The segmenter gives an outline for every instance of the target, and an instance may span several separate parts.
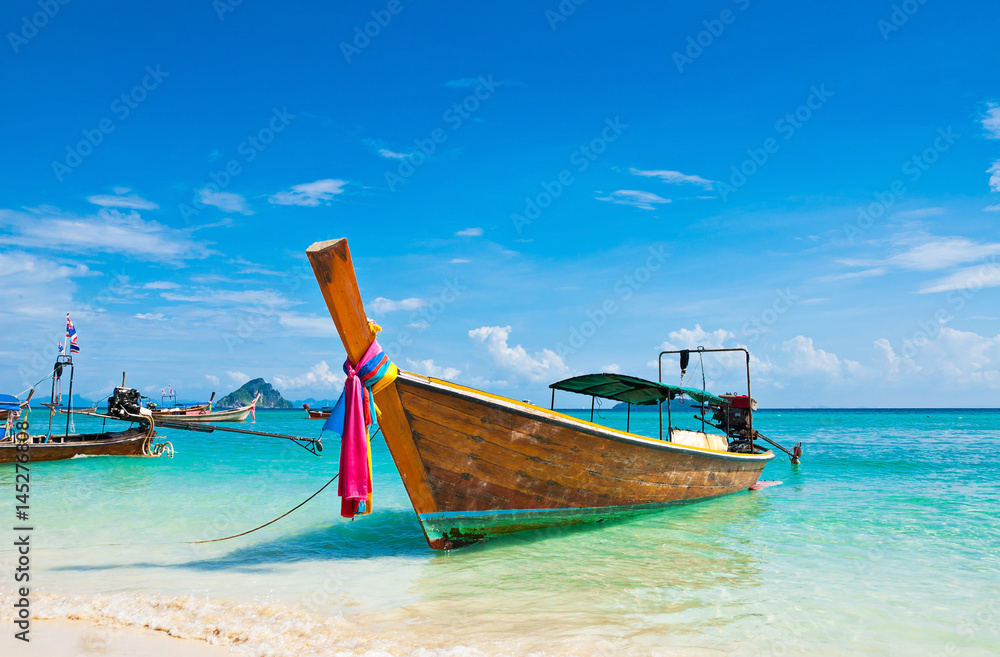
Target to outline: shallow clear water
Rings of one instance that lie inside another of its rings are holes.
[[[340,518],[335,484],[291,516],[246,537],[202,546],[176,543],[230,535],[269,521],[305,499],[337,472],[338,444],[333,439],[319,458],[294,445],[268,438],[162,431],[178,450],[175,459],[98,457],[32,465],[33,586],[38,617],[77,617],[94,622],[143,625],[236,646],[241,654],[409,654],[529,654],[910,654],[981,655],[1000,654],[1000,411],[759,411],[755,426],[784,445],[803,441],[803,464],[794,467],[782,456],[769,463],[762,479],[781,480],[784,485],[681,507],[623,523],[523,533],[445,554],[429,550],[382,439],[375,440],[376,482],[375,513],[349,522]],[[316,437],[321,423],[303,418],[304,412],[261,411],[255,429]],[[3,548],[0,618],[9,618],[13,553]],[[13,466],[0,466],[0,513],[13,517]],[[656,413],[634,413],[632,431],[656,435]],[[605,423],[624,428],[624,413],[603,412]],[[76,419],[80,431],[96,421]]]

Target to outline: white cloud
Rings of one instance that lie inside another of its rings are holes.
[[[461,370],[455,368],[438,366],[432,359],[417,361],[407,358],[406,360],[409,367],[414,371],[435,378],[449,380],[453,380],[461,374]]]
[[[226,371],[225,373],[234,387],[238,388],[252,379],[250,377],[241,371]]]
[[[454,258],[449,261],[449,264],[463,264],[471,262],[471,260],[462,258]]]
[[[276,375],[272,378],[276,387],[284,389],[297,390],[313,389],[317,388],[332,389],[344,383],[345,378],[341,373],[333,371],[324,359],[302,374],[292,376]]]
[[[724,329],[720,329],[710,332],[706,331],[697,323],[693,329],[682,329],[673,331],[667,335],[669,339],[662,344],[660,350],[696,349],[699,345],[706,348],[724,348],[726,339],[732,339],[734,334]]]
[[[396,152],[386,148],[380,148],[377,150],[377,154],[382,157],[388,159],[405,159],[411,157],[414,153],[408,153]]]
[[[898,379],[901,374],[912,374],[922,369],[913,360],[911,357],[905,355],[901,357],[895,354],[890,342],[884,338],[878,338],[874,344],[876,349],[879,353],[885,369],[887,377],[891,380]]]
[[[654,193],[636,190],[618,190],[605,197],[596,197],[596,200],[606,201],[618,204],[628,205],[645,210],[651,210],[655,209],[655,204],[663,204],[673,202],[669,199],[666,199]]]
[[[430,327],[430,323],[426,321],[422,320],[421,321],[409,324],[406,325],[406,328],[410,328],[420,330],[425,330]]]
[[[156,289],[161,290],[176,289],[181,286],[173,282],[165,281],[153,281],[143,285],[143,289]]]
[[[621,373],[621,367],[616,363],[612,363],[604,366],[601,371],[609,373]]]
[[[1000,335],[991,338],[970,332],[956,330],[942,325],[936,336],[929,336],[924,332],[904,341],[900,350],[904,357],[914,362],[913,368],[918,369],[933,383],[935,389],[958,388],[979,391],[985,389],[1000,390]]]
[[[988,183],[992,191],[996,192],[1000,192],[1000,160],[996,160],[987,171],[987,173],[991,174]]]
[[[983,210],[989,212],[1000,212],[1000,204],[993,204],[984,208]]]
[[[977,289],[985,287],[1000,287],[1000,266],[995,262],[987,262],[979,265],[962,268],[945,277],[932,282],[917,292],[922,293],[933,293],[964,289]]]
[[[213,386],[217,386],[219,384],[220,380],[217,376],[211,375],[207,375],[206,373],[205,378],[205,379],[209,381]]]
[[[334,196],[344,192],[348,181],[336,179],[325,179],[293,186],[290,191],[280,191],[269,198],[270,203],[280,205],[291,205],[313,207],[318,206],[322,203],[328,203]]]
[[[230,192],[214,191],[210,188],[205,188],[198,192],[199,200],[202,204],[213,206],[228,212],[236,212],[247,215],[252,215],[253,211],[248,206],[245,199],[242,195]]]
[[[781,374],[794,377],[824,376],[830,379],[841,379],[846,375],[853,377],[862,375],[865,371],[864,367],[854,360],[840,359],[834,354],[815,347],[812,339],[800,335],[782,343],[782,350],[790,355],[785,366],[778,369]]]
[[[374,312],[379,314],[403,310],[409,311],[416,310],[427,305],[427,301],[417,298],[409,298],[396,301],[382,297],[378,297],[367,306]]]
[[[993,103],[988,103],[986,112],[982,118],[982,124],[987,133],[987,138],[994,139],[1000,139],[1000,105]]]
[[[93,204],[105,207],[134,209],[139,210],[154,210],[159,208],[158,204],[142,198],[137,194],[127,194],[129,190],[122,188],[116,188],[116,192],[123,189],[125,190],[115,195],[98,195],[90,196],[87,200]]]
[[[483,229],[480,227],[474,227],[461,230],[456,232],[455,235],[458,236],[471,236],[469,237],[481,236],[483,233]]]
[[[161,313],[136,313],[135,318],[146,320],[157,321],[161,321],[165,319],[165,316]]]
[[[74,252],[123,253],[136,260],[163,262],[175,262],[186,259],[202,259],[213,253],[200,241],[193,240],[188,233],[165,226],[154,221],[144,221],[136,211],[125,213],[104,207],[94,215],[79,216],[63,213],[56,208],[46,207],[26,211],[0,210],[0,226],[7,234],[4,239],[4,247],[19,246]]]
[[[678,185],[683,184],[692,184],[699,185],[707,189],[712,189],[714,182],[699,176],[684,174],[678,171],[662,170],[642,170],[630,168],[629,172],[636,176],[657,178],[666,183]]]
[[[294,334],[315,337],[333,337],[337,336],[336,326],[329,315],[320,315],[291,312],[283,312],[278,315],[279,325]]]
[[[508,344],[511,327],[485,326],[469,331],[469,337],[485,345],[488,353],[498,365],[511,370],[534,381],[538,381],[565,373],[569,370],[562,359],[553,351],[545,349],[530,356],[520,344],[511,348]]]

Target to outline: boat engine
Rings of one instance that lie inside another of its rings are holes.
[[[116,387],[113,394],[108,400],[108,415],[124,419],[133,419],[137,416],[147,416],[151,415],[149,410],[141,407],[141,396],[138,390],[130,388]]]
[[[729,404],[713,406],[712,424],[726,433],[731,442],[729,451],[753,453],[751,438],[754,434],[752,418],[753,413],[757,408],[757,401],[748,395],[725,394],[720,396],[727,400]]]

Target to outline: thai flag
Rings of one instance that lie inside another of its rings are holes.
[[[77,340],[77,336],[74,330],[71,340],[70,345],[70,353],[79,353],[80,349]]]
[[[61,356],[64,352],[64,348],[62,342],[59,342],[58,345],[58,352]]]
[[[66,335],[75,338],[77,332],[68,314],[67,315],[67,322]]]

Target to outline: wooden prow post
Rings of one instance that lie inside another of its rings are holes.
[[[356,363],[362,358],[375,337],[367,318],[359,290],[347,240],[341,239],[318,242],[309,247],[306,253],[350,361]],[[380,428],[399,471],[415,511],[419,514],[437,510],[425,469],[416,447],[413,436],[395,385],[389,385],[374,396],[381,413]]]

